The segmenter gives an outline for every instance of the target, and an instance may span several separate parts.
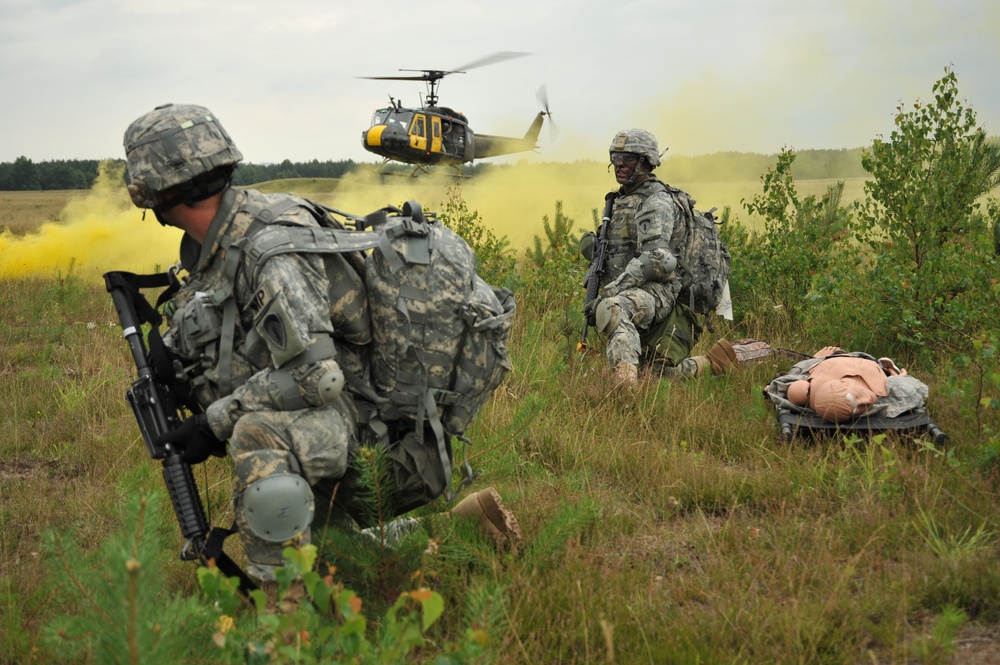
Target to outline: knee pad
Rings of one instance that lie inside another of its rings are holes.
[[[288,473],[277,473],[260,479],[249,485],[243,492],[242,501],[245,525],[250,535],[263,541],[277,543],[284,542],[307,530],[311,524],[314,512],[314,498],[310,486],[303,477]]]
[[[604,335],[609,335],[616,329],[621,321],[623,312],[623,307],[615,302],[613,298],[608,298],[600,301],[595,311],[595,321],[597,330]],[[626,309],[625,316],[629,315]]]

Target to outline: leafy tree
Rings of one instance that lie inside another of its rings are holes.
[[[976,338],[976,330],[995,325],[996,304],[991,302],[989,285],[995,281],[996,263],[987,217],[981,212],[979,199],[990,191],[990,164],[996,155],[987,145],[985,131],[976,125],[975,114],[960,101],[955,73],[949,68],[933,88],[934,100],[926,104],[914,103],[908,111],[901,103],[889,141],[877,138],[862,160],[872,177],[865,185],[865,199],[856,204],[851,229],[863,253],[862,280],[844,270],[829,275],[821,291],[830,310],[821,319],[826,325],[847,307],[866,324],[867,334],[882,347],[898,345],[917,354],[938,351],[969,352]],[[847,300],[846,305],[835,302],[838,297]]]
[[[743,204],[749,213],[758,215],[764,219],[764,232],[749,230],[737,221],[731,224],[722,224],[723,236],[733,256],[732,272],[730,282],[732,292],[739,295],[735,302],[741,319],[750,313],[757,321],[789,317],[796,321],[804,307],[814,276],[825,271],[842,247],[850,212],[841,206],[844,183],[840,182],[833,186],[818,200],[813,196],[800,198],[791,172],[797,155],[787,148],[781,151],[774,166],[761,176],[764,191]]]
[[[22,156],[16,159],[11,170],[10,177],[11,189],[19,191],[30,190],[37,190],[41,189],[40,180],[36,166],[28,157]]]
[[[40,170],[40,189],[47,190],[85,189],[88,185],[85,175],[79,168],[73,166],[68,162],[60,161],[47,164],[43,164]]]

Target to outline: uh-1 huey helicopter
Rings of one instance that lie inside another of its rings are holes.
[[[440,80],[445,76],[528,54],[513,52],[499,52],[453,70],[398,70],[405,72],[422,72],[418,75],[362,77],[375,80],[394,80],[423,81],[427,83],[426,105],[416,108],[405,108],[400,101],[390,96],[390,106],[374,111],[370,127],[362,132],[362,142],[365,149],[384,158],[382,166],[393,160],[414,166],[413,177],[419,172],[430,172],[430,166],[439,165],[449,166],[462,176],[461,165],[479,159],[534,150],[545,117],[550,116],[544,86],[539,89],[538,98],[542,109],[537,115],[522,138],[487,135],[474,133],[465,115],[448,107],[438,105],[437,91]]]

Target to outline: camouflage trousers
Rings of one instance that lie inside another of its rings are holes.
[[[614,367],[620,362],[626,362],[638,366],[643,352],[640,331],[647,329],[667,316],[671,308],[663,302],[662,297],[646,289],[640,288],[629,288],[612,297],[606,298],[599,303],[598,326],[601,333],[607,335],[606,355],[610,365]]]
[[[279,411],[251,412],[237,421],[228,446],[234,462],[233,508],[242,543],[249,562],[248,573],[261,581],[274,581],[274,570],[283,563],[282,552],[288,542],[274,542],[258,536],[248,524],[244,496],[247,489],[256,482],[271,476],[290,474],[300,476],[311,486],[323,481],[342,477],[346,471],[350,452],[357,448],[357,428],[355,410],[345,395],[321,407],[283,412]],[[311,526],[306,525],[293,539],[300,544],[309,543]],[[268,519],[282,519],[279,514]]]

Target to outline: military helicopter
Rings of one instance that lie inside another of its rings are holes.
[[[448,165],[462,177],[461,165],[479,159],[534,150],[545,117],[550,116],[550,131],[552,126],[544,85],[537,94],[542,109],[533,120],[524,136],[520,138],[477,134],[473,131],[465,115],[448,107],[438,105],[438,86],[442,77],[529,54],[513,52],[499,52],[453,70],[416,70],[400,69],[401,72],[421,72],[415,75],[362,77],[367,79],[384,80],[424,81],[427,85],[425,105],[418,108],[405,108],[400,101],[390,96],[390,106],[374,111],[369,129],[362,131],[362,142],[365,149],[384,158],[382,165],[395,161],[415,166],[412,177],[420,172],[431,173],[429,166]]]

